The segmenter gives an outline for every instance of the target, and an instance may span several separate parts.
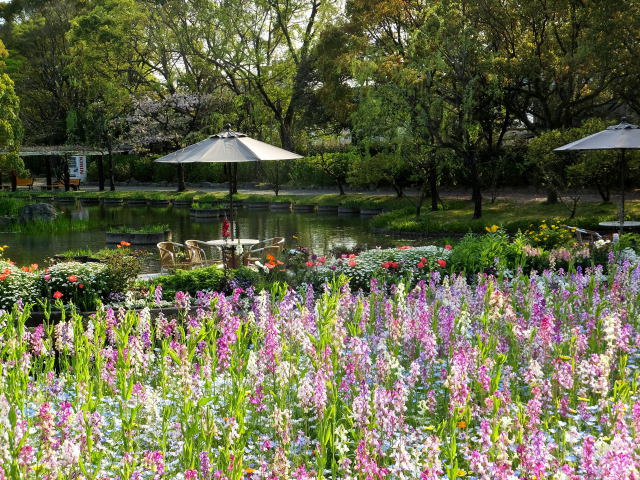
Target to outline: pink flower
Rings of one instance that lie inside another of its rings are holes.
[[[444,246],[444,249],[448,250],[452,250],[453,247],[450,245],[448,244]]]
[[[348,266],[352,267],[356,266],[357,262],[355,260],[351,260],[348,262]]]
[[[307,267],[313,267],[314,265],[313,261],[307,261],[306,264]]]
[[[50,274],[46,274],[44,277],[45,282],[46,281],[49,281],[51,279],[51,275]]]
[[[198,474],[197,470],[193,469],[191,469],[185,471],[184,476],[185,480],[193,480],[198,478]]]

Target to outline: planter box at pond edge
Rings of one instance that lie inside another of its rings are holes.
[[[190,215],[196,218],[216,218],[223,217],[227,212],[228,214],[228,209],[222,209],[218,208],[214,209],[193,209],[193,207],[190,211]]]
[[[270,211],[291,211],[291,202],[271,202],[269,206]]]
[[[147,204],[147,200],[143,198],[128,198],[125,203],[129,206],[146,206]]]
[[[341,215],[356,215],[360,213],[360,208],[358,207],[344,206],[339,206],[338,209],[338,214]]]
[[[318,205],[317,209],[317,213],[321,215],[337,215],[338,213],[338,208],[340,208],[336,205]]]
[[[167,199],[168,200],[164,200],[153,199],[149,200],[149,205],[152,207],[167,207],[171,205],[171,201]]]
[[[315,211],[316,205],[312,204],[293,204],[292,208],[294,213],[312,213]]]
[[[173,206],[176,207],[183,208],[187,207],[191,207],[193,203],[193,200],[174,200],[173,202]]]
[[[171,241],[171,230],[167,230],[163,232],[151,233],[129,233],[107,232],[106,235],[106,243],[111,244],[118,244],[123,241],[130,243],[133,245],[154,245],[163,241]]]
[[[88,197],[82,198],[82,196],[79,200],[81,205],[98,205],[99,203],[99,198],[95,197]]]
[[[124,199],[120,198],[103,198],[101,203],[105,206],[120,206],[124,204]]]
[[[76,202],[76,197],[56,197],[55,201],[58,203],[65,204],[72,204]]]
[[[265,209],[269,208],[269,202],[246,202],[246,207],[251,210],[252,209]]]
[[[379,214],[382,213],[382,208],[362,208],[360,211],[360,215],[363,216],[374,216]]]

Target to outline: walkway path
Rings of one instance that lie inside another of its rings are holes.
[[[517,202],[542,201],[546,200],[546,192],[530,188],[506,188],[498,191],[497,200],[508,200]],[[280,195],[313,195],[334,194],[338,192],[335,188],[305,188],[285,187],[280,190]],[[176,191],[175,186],[167,186],[155,184],[116,184],[116,189],[120,191]],[[442,188],[441,193],[442,199],[470,199],[469,190]],[[207,186],[187,185],[187,190],[196,190],[204,192],[214,192],[225,193],[229,190],[227,184],[208,184]],[[262,194],[273,195],[273,190],[265,188],[252,187],[248,185],[244,188],[239,188],[239,193],[244,194],[258,195]],[[370,190],[347,189],[347,194],[364,194],[395,195],[395,191],[383,189]],[[602,202],[601,197],[596,190],[585,192],[581,198],[581,202]],[[640,200],[640,189],[626,191],[626,200]],[[81,188],[87,191],[98,191],[97,184],[87,184]],[[619,202],[619,196],[617,191],[611,191],[611,202]],[[489,200],[491,196],[490,192],[483,192],[485,200]],[[407,190],[407,195],[418,195],[415,191]]]

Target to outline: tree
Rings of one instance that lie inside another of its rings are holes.
[[[0,183],[2,172],[15,174],[24,170],[24,164],[21,158],[18,154],[19,143],[21,135],[21,123],[19,117],[19,99],[15,93],[13,81],[3,70],[5,65],[3,61],[8,55],[3,43],[0,40],[0,151],[7,152],[0,154]],[[12,185],[15,191],[15,180]]]
[[[21,101],[21,117],[24,127],[24,138],[26,143],[43,145],[59,145],[66,142],[66,123],[77,93],[68,69],[71,59],[67,35],[72,21],[81,11],[83,3],[78,0],[49,0],[45,1],[27,0],[12,0],[2,11],[4,23],[0,29],[0,35],[10,47],[11,54],[10,61],[7,66],[15,82],[15,90]]]
[[[87,11],[73,19],[69,35],[72,60],[68,68],[74,79],[74,86],[78,93],[73,112],[81,121],[70,125],[67,134],[68,138],[77,138],[105,149],[108,156],[110,190],[115,190],[113,159],[113,150],[121,139],[126,125],[124,119],[132,107],[132,98],[135,93],[153,83],[151,72],[145,57],[148,52],[139,42],[140,32],[146,27],[144,13],[134,0],[108,0],[87,3]],[[103,171],[102,160],[100,156],[98,171]],[[105,188],[100,177],[100,189]]]
[[[230,91],[253,104],[257,101],[269,112],[271,119],[277,126],[279,139],[283,149],[293,149],[296,127],[310,82],[313,48],[321,28],[330,18],[334,6],[327,0],[273,0],[266,2],[247,2],[239,0],[231,0],[221,3],[211,1],[197,2],[164,2],[157,9],[165,24],[181,42],[181,58],[187,66],[204,61],[223,79]]]

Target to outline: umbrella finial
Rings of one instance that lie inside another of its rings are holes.
[[[231,129],[231,125],[230,123],[226,123],[224,126],[224,130],[227,132],[229,132]]]

